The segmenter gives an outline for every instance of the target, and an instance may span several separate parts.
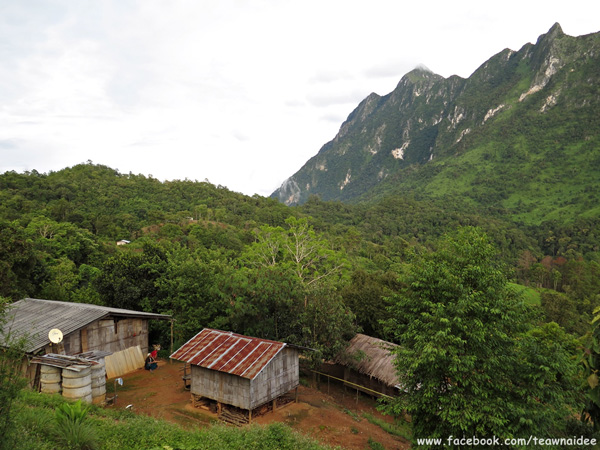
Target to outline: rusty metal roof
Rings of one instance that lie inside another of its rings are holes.
[[[170,356],[172,358],[205,368],[223,372],[249,379],[254,379],[287,344],[279,342],[240,335],[235,333],[205,328]]]

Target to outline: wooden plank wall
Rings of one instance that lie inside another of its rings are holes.
[[[298,352],[296,349],[285,347],[263,370],[255,379],[251,381],[250,394],[251,401],[249,409],[253,409],[268,402],[290,391],[299,385],[299,363]]]
[[[118,320],[101,320],[93,323],[86,327],[87,341],[88,349],[81,351],[100,350],[115,352],[131,347],[139,346],[144,355],[148,353],[148,320],[127,318]]]
[[[191,366],[191,393],[223,403],[245,409],[250,409],[250,380],[241,377],[196,366]]]
[[[116,321],[112,319],[106,320],[101,320],[94,322],[82,329],[65,336],[63,342],[65,354],[69,355],[94,350],[100,350],[114,352],[120,351],[130,347],[139,346],[145,356],[148,352],[148,321],[144,319],[138,319],[128,318]]]

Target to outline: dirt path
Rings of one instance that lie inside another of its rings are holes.
[[[299,403],[291,403],[279,409],[256,418],[252,423],[265,424],[276,422],[283,422],[302,433],[311,436],[323,443],[352,450],[369,450],[369,440],[378,442],[387,450],[407,449],[411,446],[406,439],[386,432],[378,425],[371,423],[365,415],[377,418],[391,424],[393,420],[389,417],[381,415],[375,408],[376,404],[373,400],[363,395],[356,401],[356,391],[345,393],[341,385],[332,384],[328,387],[325,382],[321,390],[299,386]],[[128,406],[136,412],[175,422],[187,427],[207,426],[217,421],[216,414],[191,406],[191,393],[185,389],[181,378],[183,363],[159,361],[159,368],[151,373],[142,369],[122,377],[124,381],[124,386],[117,386],[117,400],[115,408],[124,408]],[[114,383],[111,379],[106,384],[111,397]]]

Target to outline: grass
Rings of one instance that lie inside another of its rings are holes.
[[[368,448],[372,450],[385,450],[385,447],[380,443],[376,441],[371,437],[369,437],[368,442]]]
[[[402,437],[408,440],[411,440],[411,435],[410,424],[406,422],[397,421],[393,424],[391,424],[366,412],[361,415],[365,418],[371,423],[380,427],[389,434],[396,436]]]
[[[525,286],[513,283],[509,283],[509,286],[513,289],[519,294],[522,295],[524,302],[529,305],[533,305],[540,306],[541,304],[541,296],[539,292],[532,288]]]
[[[361,420],[361,419],[358,415],[358,414],[346,408],[344,408],[343,411],[346,415],[347,414],[352,417],[355,421],[360,422]]]
[[[88,411],[86,423],[92,431],[99,444],[99,450],[136,450],[140,449],[207,450],[249,449],[264,450],[294,450],[299,448],[310,450],[324,450],[329,448],[294,431],[290,427],[279,423],[266,426],[254,425],[242,428],[233,428],[222,425],[215,425],[200,429],[188,430],[176,424],[122,410],[105,409],[92,405]],[[68,402],[58,395],[49,395],[28,391],[22,391],[15,408],[13,428],[16,437],[14,450],[52,450],[65,448],[53,430],[55,411]]]

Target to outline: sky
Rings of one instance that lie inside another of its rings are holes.
[[[41,0],[0,0],[0,174],[7,171],[47,173],[90,161],[129,173],[149,175],[161,180],[205,180],[248,195],[268,196],[334,137],[347,117],[370,92],[385,96],[394,89],[404,74],[421,65],[445,77],[456,75],[467,78],[490,57],[506,48],[517,50],[529,42],[534,43],[558,21],[567,35],[576,36],[600,31],[600,2],[596,0],[505,0],[501,2],[432,0],[421,2],[393,0]]]

